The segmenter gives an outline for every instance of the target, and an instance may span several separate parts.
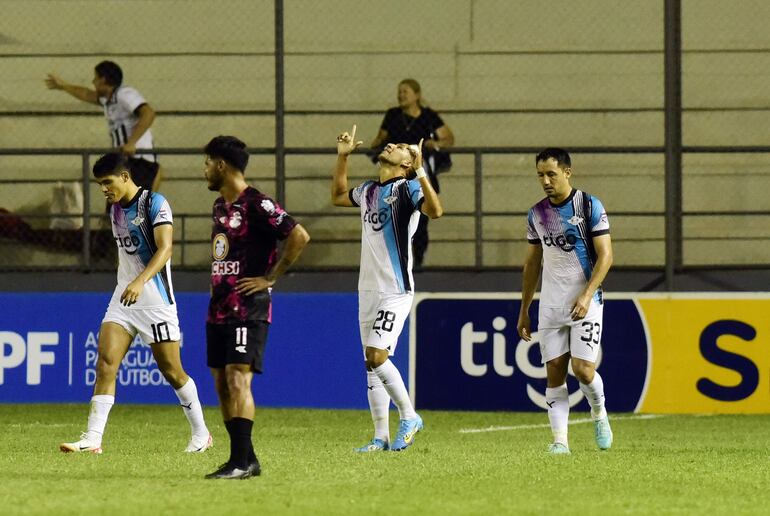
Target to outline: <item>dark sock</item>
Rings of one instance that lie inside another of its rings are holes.
[[[233,431],[232,423],[232,419],[230,420],[224,421],[224,424],[228,433],[230,441],[230,457],[226,463],[231,464],[234,456],[234,440],[235,442]]]
[[[231,448],[231,456],[229,462],[231,465],[240,469],[246,469],[251,461],[249,453],[253,454],[253,448],[251,440],[251,434],[254,421],[243,418],[235,417],[230,420]]]

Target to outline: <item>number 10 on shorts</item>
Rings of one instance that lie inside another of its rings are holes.
[[[153,338],[155,343],[163,342],[171,340],[170,334],[169,327],[167,322],[151,324],[151,328],[153,333]]]

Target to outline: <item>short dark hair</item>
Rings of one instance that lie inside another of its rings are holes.
[[[571,168],[571,159],[569,154],[566,150],[559,148],[549,147],[539,153],[536,158],[535,164],[541,161],[545,161],[549,159],[554,159],[561,168]]]
[[[236,169],[244,173],[249,160],[249,154],[246,148],[246,144],[234,136],[225,136],[221,135],[213,138],[205,147],[204,152],[209,156],[225,160],[230,165]]]
[[[130,168],[128,158],[123,153],[117,152],[110,152],[100,157],[95,163],[92,170],[94,177],[98,178],[102,178],[109,175],[119,175],[123,170],[130,172]]]
[[[120,67],[115,63],[111,61],[102,61],[96,65],[94,69],[96,74],[107,82],[110,86],[117,87],[122,84],[123,77],[123,73]]]

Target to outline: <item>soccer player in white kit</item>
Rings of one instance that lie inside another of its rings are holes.
[[[151,129],[156,113],[140,92],[131,86],[123,85],[123,72],[117,64],[111,61],[101,61],[94,68],[93,89],[68,83],[54,74],[49,74],[44,81],[49,89],[61,90],[84,102],[100,105],[103,109],[113,147],[118,148],[125,154],[135,157],[130,160],[131,173],[135,183],[147,189],[157,190],[160,182],[161,170],[154,154],[146,154],[135,155],[136,149],[153,149],[153,138]]]
[[[100,327],[95,382],[86,431],[79,441],[60,444],[60,451],[102,453],[102,438],[109,414],[115,399],[116,378],[119,367],[137,333],[151,347],[153,355],[163,376],[173,387],[191,427],[192,435],[185,452],[202,452],[211,447],[212,438],[205,424],[195,382],[183,369],[180,356],[180,332],[170,272],[170,260],[172,252],[172,213],[167,200],[161,195],[138,187],[131,178],[125,156],[118,153],[111,153],[101,157],[94,165],[93,173],[111,207],[110,216],[119,258],[117,277],[118,282]]]
[[[542,265],[543,273],[539,310],[538,332],[542,361],[546,364],[547,376],[546,400],[553,439],[548,452],[556,454],[569,454],[568,433],[569,402],[566,381],[570,363],[590,406],[595,428],[595,438],[599,448],[605,450],[611,448],[613,437],[606,410],[602,378],[596,370],[602,328],[603,296],[601,286],[612,263],[612,250],[607,215],[599,199],[570,186],[571,159],[566,150],[548,147],[536,156],[537,175],[546,197],[529,209],[527,237],[529,243],[523,269],[522,299],[517,328],[522,340],[531,341],[529,311]]]
[[[398,338],[411,308],[414,296],[412,270],[413,259],[412,238],[417,228],[420,212],[435,220],[443,214],[441,203],[422,166],[422,140],[418,145],[388,144],[379,156],[379,181],[369,180],[352,189],[348,188],[348,156],[363,143],[355,140],[356,128],[355,124],[350,134],[346,132],[337,137],[337,162],[332,183],[331,198],[335,206],[359,207],[362,221],[362,241],[359,280],[359,324],[367,374],[367,392],[374,428],[374,439],[355,451],[368,452],[388,450],[401,451],[412,444],[415,436],[423,427],[423,421],[414,408],[399,371],[388,357],[394,354]],[[394,442],[390,443],[389,420],[389,407],[391,399],[399,410],[400,424]],[[406,179],[414,170],[417,179]]]

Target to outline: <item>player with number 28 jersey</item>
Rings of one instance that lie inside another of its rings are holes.
[[[374,436],[371,441],[355,450],[363,453],[405,449],[413,444],[415,434],[423,428],[423,420],[415,411],[399,371],[389,359],[394,353],[398,339],[411,308],[414,295],[412,268],[412,240],[418,225],[421,212],[431,218],[439,218],[444,211],[422,165],[422,145],[388,144],[378,156],[379,172],[377,181],[369,180],[352,189],[348,188],[348,155],[363,143],[355,141],[356,125],[351,134],[343,133],[337,137],[337,162],[332,183],[332,202],[335,206],[359,207],[362,226],[361,257],[359,279],[359,325],[367,376],[367,392],[374,428]],[[391,444],[388,417],[390,400],[398,407],[400,420],[399,429]]]

